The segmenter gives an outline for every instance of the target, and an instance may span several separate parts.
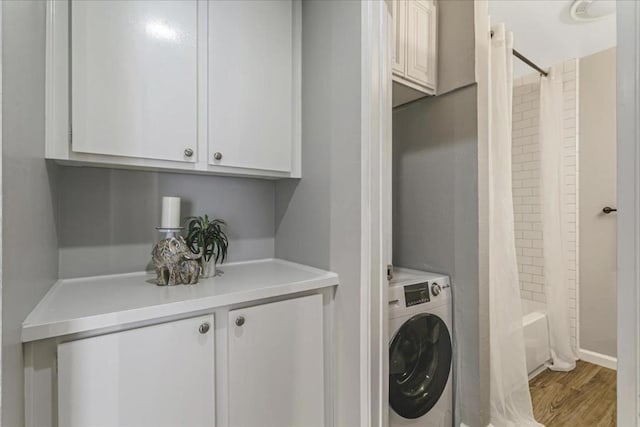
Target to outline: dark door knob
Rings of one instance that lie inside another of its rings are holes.
[[[608,206],[607,206],[602,209],[602,213],[609,214],[613,212],[617,212],[617,210],[616,208],[612,208]]]

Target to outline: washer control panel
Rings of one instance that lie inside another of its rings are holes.
[[[430,301],[429,283],[427,282],[404,286],[405,306],[410,307],[416,305],[425,303]]]
[[[445,275],[403,268],[394,268],[394,276],[389,285],[388,293],[389,315],[391,319],[398,315],[404,315],[423,312],[428,307],[438,307],[444,304],[448,304],[451,297],[451,287],[449,277]]]

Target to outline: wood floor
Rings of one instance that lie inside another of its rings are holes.
[[[555,372],[547,369],[529,382],[535,417],[537,421],[548,427],[562,427],[566,426],[577,427],[599,427],[616,426],[616,371],[582,361],[578,361],[575,370],[568,372]]]

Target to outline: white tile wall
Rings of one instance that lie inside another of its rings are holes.
[[[516,246],[520,276],[520,283],[522,298],[546,303],[544,287],[544,268],[540,196],[539,119],[539,74],[532,74],[514,81],[513,110],[513,139],[512,156]],[[564,88],[564,159],[565,181],[563,197],[564,201],[564,216],[566,228],[569,290],[569,302],[572,344],[576,348],[578,261],[577,205],[578,191],[578,116],[577,112],[578,104],[577,82],[578,74],[577,60],[569,60],[562,64]]]

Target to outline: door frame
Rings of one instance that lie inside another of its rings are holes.
[[[618,358],[617,381],[617,424],[621,426],[640,426],[639,402],[640,366],[640,321],[639,317],[640,291],[640,124],[638,120],[640,114],[640,4],[633,2],[617,2],[617,52],[617,76],[617,198],[618,210],[617,253],[618,274],[617,279],[617,354]]]
[[[390,75],[386,78],[385,69],[390,67],[390,52],[384,48],[390,41],[391,33],[388,29],[389,1],[363,0],[362,5],[362,84],[361,88],[362,112],[362,240],[361,338],[360,347],[362,364],[360,374],[361,408],[361,426],[386,427],[388,422],[388,407],[385,400],[388,392],[387,315],[384,290],[387,282],[382,268],[391,258],[391,250],[383,245],[390,243],[390,215],[382,204],[391,197],[390,184],[384,177],[390,174],[391,167],[381,162],[391,143],[390,91],[391,87]],[[618,320],[617,425],[640,426],[640,167],[640,122],[635,118],[640,117],[640,4],[636,2],[617,2],[617,49],[627,54],[617,56],[617,197],[618,209],[617,258]]]
[[[391,218],[391,179],[392,137],[391,116],[392,112],[391,89],[392,85],[391,74],[392,25],[390,0],[362,0],[361,5],[361,73],[361,178],[362,182],[361,211],[361,259],[360,398],[360,426],[365,427],[388,427],[388,326],[387,265],[391,264],[392,229]]]

